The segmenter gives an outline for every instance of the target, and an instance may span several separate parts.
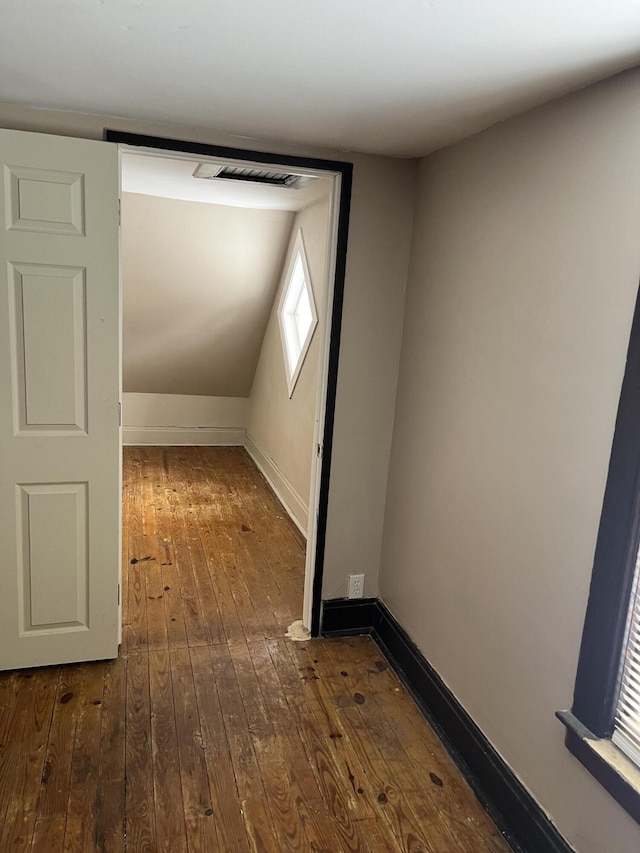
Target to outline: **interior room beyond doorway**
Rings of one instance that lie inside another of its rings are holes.
[[[321,441],[324,381],[332,289],[328,284],[333,252],[335,179],[321,174],[295,178],[296,186],[264,185],[243,181],[198,179],[194,174],[216,172],[218,164],[184,155],[124,150],[122,156],[123,401],[123,444],[144,446],[244,446],[305,538],[316,500],[319,465],[315,449]],[[292,260],[302,245],[318,322],[293,387],[285,356],[278,313]],[[313,561],[307,561],[305,594],[300,596],[295,620],[310,613]]]

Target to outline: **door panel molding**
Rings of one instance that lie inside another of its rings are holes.
[[[7,220],[7,230],[16,230],[77,236],[85,236],[84,223],[84,175],[80,173],[27,167],[16,167],[5,165],[5,177]]]
[[[89,483],[74,483],[20,484],[16,487],[16,504],[17,526],[20,531],[18,557],[20,611],[21,619],[19,629],[21,635],[33,633],[48,634],[61,632],[89,630],[89,588],[90,582],[88,540],[88,502]]]
[[[78,267],[48,266],[36,264],[14,264],[9,261],[11,343],[15,432],[25,434],[40,432],[70,434],[87,432],[87,390],[86,269]],[[48,393],[53,382],[56,388],[55,397]]]
[[[120,374],[119,200],[118,150],[112,143],[0,129],[0,167],[5,180],[0,181],[0,341],[0,580],[0,670],[116,657],[118,651],[121,511],[119,404]]]

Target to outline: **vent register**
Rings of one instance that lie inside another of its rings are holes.
[[[299,189],[314,180],[314,176],[287,173],[277,170],[260,169],[210,163],[199,164],[192,177],[209,180],[227,180],[257,183],[293,189]]]

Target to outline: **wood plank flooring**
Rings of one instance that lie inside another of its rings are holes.
[[[509,849],[370,638],[292,642],[283,638],[288,625],[301,615],[305,542],[245,453],[240,448],[126,448],[124,464],[124,512],[123,643],[118,660],[0,674],[0,851],[135,853],[285,853],[289,851],[324,851],[328,853],[499,853]]]

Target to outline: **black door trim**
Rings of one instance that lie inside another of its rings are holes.
[[[318,636],[320,629],[322,579],[324,566],[330,473],[335,415],[335,407],[344,289],[353,167],[351,163],[326,159],[304,157],[220,146],[106,129],[104,135],[106,141],[126,145],[192,154],[322,170],[341,175],[332,318],[329,349],[327,390],[320,481],[313,591],[311,635]]]

